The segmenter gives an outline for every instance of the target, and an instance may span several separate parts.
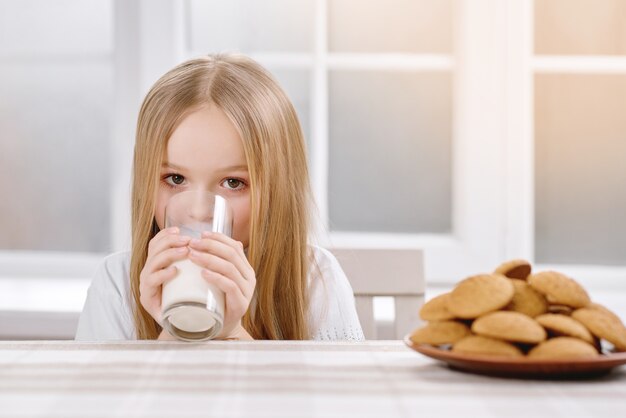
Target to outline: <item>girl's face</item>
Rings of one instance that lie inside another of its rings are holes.
[[[202,107],[185,117],[173,133],[168,142],[164,159],[160,174],[160,183],[157,195],[155,218],[160,229],[164,226],[164,210],[169,198],[178,192],[192,190],[202,190],[219,194],[228,200],[233,210],[233,238],[241,242],[246,249],[249,243],[249,226],[251,206],[250,195],[250,179],[241,138],[224,112],[213,103]]]

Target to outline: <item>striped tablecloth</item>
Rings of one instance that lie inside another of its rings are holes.
[[[218,342],[198,343],[156,342],[85,343],[44,341],[40,342],[0,342],[0,417],[85,417],[301,417],[330,416],[387,417],[394,416],[437,417],[567,417],[590,416],[599,417],[626,416],[626,366],[601,379],[585,381],[531,381],[486,377],[454,371],[405,347],[401,341],[383,341],[356,343],[296,342]]]

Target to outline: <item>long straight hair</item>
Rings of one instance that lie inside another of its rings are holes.
[[[257,284],[251,304],[241,323],[254,339],[309,339],[307,316],[308,309],[307,274],[310,267],[308,248],[311,196],[304,140],[296,113],[289,99],[270,74],[254,61],[244,56],[227,54],[208,56],[184,62],[168,72],[156,82],[147,95],[139,113],[134,154],[132,193],[132,246],[130,276],[134,307],[134,320],[138,339],[157,339],[162,327],[147,313],[140,302],[139,277],[147,258],[148,244],[159,230],[154,217],[160,170],[168,140],[180,122],[191,112],[203,105],[213,103],[225,112],[242,139],[250,177],[251,214],[248,259],[256,274]]]

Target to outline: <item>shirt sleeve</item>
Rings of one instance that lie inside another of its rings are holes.
[[[125,295],[120,294],[119,288],[115,284],[115,279],[112,275],[111,267],[106,259],[97,269],[87,293],[87,297],[80,317],[75,337],[77,341],[134,340],[134,328],[128,305],[124,303]]]
[[[316,266],[312,269],[310,282],[311,290],[310,306],[312,339],[317,340],[333,340],[361,341],[365,339],[356,310],[353,291],[347,278],[339,263],[333,255],[325,249],[317,248]]]

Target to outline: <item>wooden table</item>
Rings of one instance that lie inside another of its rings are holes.
[[[487,377],[454,371],[405,347],[401,341],[377,341],[358,343],[292,342],[210,342],[206,343],[150,342],[86,343],[53,341],[31,342],[6,342],[0,342],[0,417],[7,417],[159,417],[299,417],[332,416],[385,417],[394,416],[437,417],[536,417],[623,416],[626,412],[626,366],[600,379],[584,381],[534,381]]]

